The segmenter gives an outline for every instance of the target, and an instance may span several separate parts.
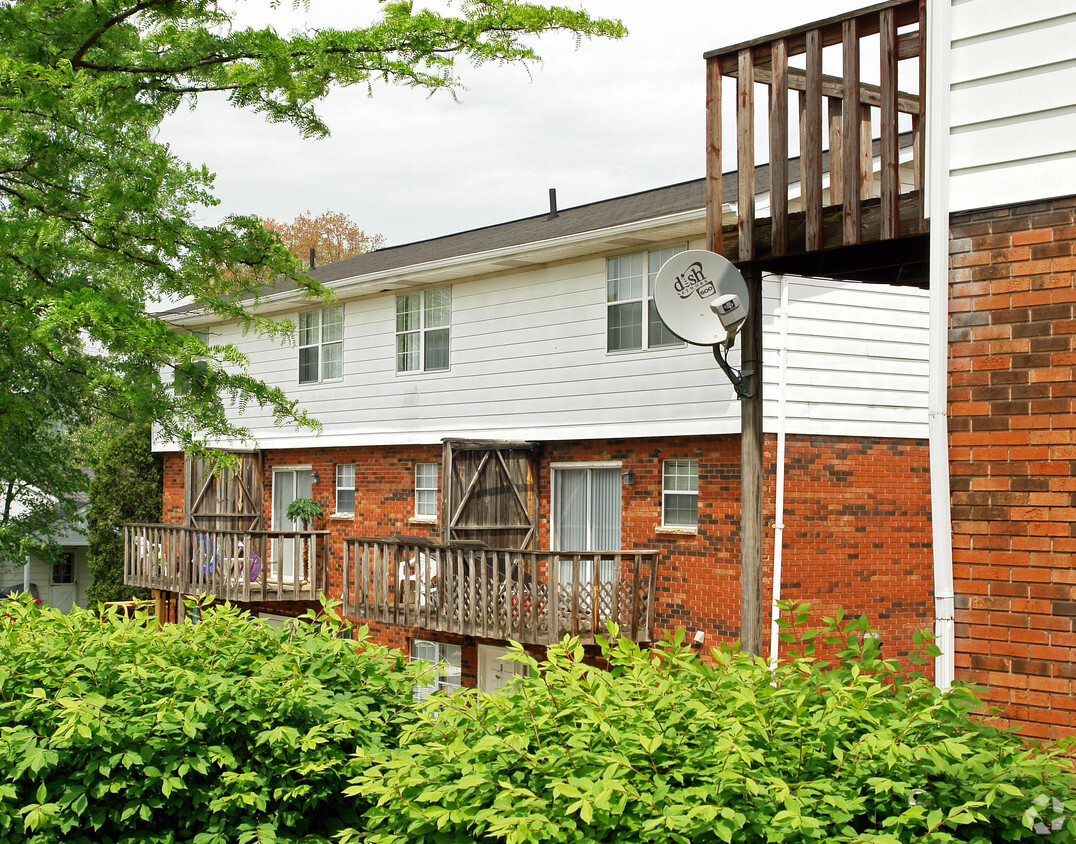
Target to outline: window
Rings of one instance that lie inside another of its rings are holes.
[[[449,368],[450,321],[450,287],[396,295],[396,372],[404,372],[445,370]]]
[[[417,463],[415,473],[415,518],[426,518],[435,519],[437,515],[438,469],[438,463]]]
[[[554,467],[553,479],[554,513],[554,549],[565,551],[619,550],[621,537],[621,467]]]
[[[314,383],[342,378],[343,336],[343,307],[335,307],[300,313],[298,321],[299,368],[299,383]]]
[[[621,548],[621,468],[617,467],[553,467],[553,548],[560,551],[615,551]],[[615,573],[615,561],[602,559],[601,563],[600,580],[608,582],[613,580]],[[570,561],[561,561],[560,578],[569,583],[573,577]],[[579,576],[584,581],[593,581],[593,573],[590,561],[584,561]]]
[[[416,685],[413,689],[415,700],[424,700],[436,691],[451,691],[461,687],[462,646],[426,640],[415,639],[411,641],[410,656],[411,661],[421,660],[429,662],[435,669],[435,673],[426,678],[430,681],[428,685]]]
[[[52,584],[69,584],[74,582],[74,555],[71,553],[63,553],[57,561],[52,563],[51,576],[51,580]]]
[[[653,298],[654,281],[658,271],[665,261],[677,253],[684,251],[684,247],[677,246],[655,251],[607,259],[607,351],[633,350],[683,345],[682,341],[673,334],[660,319]]]
[[[698,524],[698,460],[693,460],[664,460],[662,501],[663,509],[662,526],[674,527],[697,528]]]
[[[353,514],[355,499],[355,477],[353,464],[337,464],[336,469],[336,503],[335,512],[343,514]]]

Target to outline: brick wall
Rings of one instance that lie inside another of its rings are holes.
[[[787,451],[783,597],[789,601],[812,601],[817,613],[830,613],[842,605],[851,614],[867,613],[886,639],[891,653],[902,654],[910,648],[912,631],[932,627],[929,491],[926,445],[922,441],[788,437]],[[546,443],[539,455],[540,547],[550,547],[550,463],[586,461],[617,461],[634,472],[634,483],[622,486],[622,547],[662,551],[655,610],[658,629],[705,630],[708,645],[739,636],[739,438],[724,437],[664,438]],[[355,465],[356,515],[327,521],[331,533],[330,594],[340,595],[344,536],[382,536],[395,532],[436,538],[438,525],[414,523],[414,463],[441,461],[439,446],[272,450],[264,453],[266,508],[269,512],[273,466],[310,465],[320,474],[313,493],[330,514],[334,507],[336,463]],[[687,535],[662,531],[662,475],[664,459],[696,459],[699,466],[699,528]],[[767,478],[765,620],[767,626],[773,553],[775,437],[766,441]],[[422,630],[379,627],[370,630],[376,641],[402,648]],[[167,487],[183,474],[166,471],[166,509],[182,501],[182,492]]]
[[[951,221],[949,407],[954,570],[957,601],[957,677],[986,686],[988,699],[1028,735],[1052,737],[1076,733],[1076,569],[1072,563],[1076,545],[1076,440],[1073,436],[1076,352],[1075,286],[1076,197],[955,216]]]

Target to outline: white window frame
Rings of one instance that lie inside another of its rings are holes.
[[[343,375],[344,305],[337,305],[331,307],[301,312],[298,316],[297,325],[298,363],[297,382],[301,385],[342,381]],[[303,353],[313,349],[316,353],[317,378],[303,379]],[[325,340],[326,317],[331,315],[334,319],[339,314],[339,339]],[[331,347],[339,349],[339,374],[327,374],[328,362],[327,350]],[[308,318],[312,315],[317,315],[317,325],[313,328],[303,326],[304,318]],[[304,337],[304,333],[313,332],[313,337]]]
[[[54,561],[51,565],[50,580],[52,585],[67,585],[75,583],[75,562],[74,553],[70,552],[61,552],[59,561]],[[58,574],[66,570],[66,579],[58,579]]]
[[[437,516],[439,485],[439,464],[435,462],[415,463],[415,506],[414,515],[416,520],[436,520]],[[420,467],[434,467],[434,483],[433,487],[421,486]],[[420,503],[426,497],[422,493],[432,493],[432,512],[426,512]]]
[[[619,461],[581,461],[575,462],[551,462],[550,470],[550,548],[557,549],[556,539],[558,526],[556,522],[557,505],[556,498],[556,482],[555,473],[559,470],[576,470],[615,469],[622,472],[623,464]],[[621,533],[619,545],[623,545],[623,481],[621,487]],[[588,546],[592,545],[593,526],[588,524],[588,533],[587,542]],[[609,551],[621,549],[590,548],[588,550]]]
[[[462,645],[423,639],[412,639],[409,646],[409,661],[425,660],[440,670],[429,685],[414,685],[413,692],[415,700],[424,700],[436,692],[451,692],[462,687]],[[426,650],[426,654],[416,652]]]
[[[335,509],[335,514],[354,515],[355,509],[355,472],[353,463],[336,464]],[[340,496],[341,491],[351,491],[352,504],[350,508],[342,507]]]
[[[654,302],[653,291],[654,280],[661,265],[670,257],[686,250],[687,245],[677,245],[664,248],[611,257],[606,260],[606,347],[609,354],[629,353],[654,349],[683,348],[684,342],[670,334],[670,339],[656,341],[651,336],[651,314],[660,321]],[[641,324],[640,344],[612,349],[610,330],[611,322],[610,317],[614,307],[622,308],[631,305],[637,306]],[[638,295],[615,298],[614,282],[634,276],[614,275],[614,266],[620,268],[622,261],[640,258],[639,286]]]
[[[419,291],[396,294],[394,311],[395,319],[395,367],[397,375],[406,375],[427,372],[442,372],[450,370],[451,359],[452,289],[451,285]],[[430,366],[427,357],[430,350],[430,335],[443,332],[447,338],[444,366]],[[444,294],[446,298],[447,317],[445,323],[429,324],[430,299],[435,294]],[[401,311],[401,304],[412,297],[418,297],[417,325],[401,328],[401,314],[411,311]],[[401,345],[404,337],[414,337],[417,341],[417,347],[403,352]],[[415,355],[416,365],[405,368],[407,357]]]
[[[697,459],[689,458],[671,458],[663,461],[662,470],[662,527],[690,530],[698,530],[699,496],[699,465]],[[690,523],[669,521],[669,500],[670,496],[694,497],[695,505],[695,520]],[[669,487],[670,476],[669,471],[673,464],[687,464],[688,474],[675,473],[674,478],[688,478],[688,489]],[[692,478],[694,482],[694,489],[690,489]],[[693,475],[689,472],[692,467],[694,470]]]

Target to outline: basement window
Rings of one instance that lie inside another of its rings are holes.
[[[449,692],[461,687],[462,650],[460,645],[449,644],[428,640],[415,639],[411,641],[410,654],[411,661],[424,660],[434,667],[434,671],[426,677],[429,685],[417,685],[412,688],[416,700],[424,700],[436,692]]]

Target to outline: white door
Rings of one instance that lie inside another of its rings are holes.
[[[524,665],[504,658],[506,652],[503,647],[479,644],[478,649],[478,681],[479,689],[486,692],[492,692],[504,687],[515,678],[527,675],[528,668]]]
[[[286,513],[289,506],[296,498],[312,498],[312,484],[311,469],[276,469],[273,473],[273,490],[272,529],[276,531],[293,531],[302,529],[302,524],[297,524],[287,518]],[[282,564],[284,579],[292,582],[295,578],[295,539],[286,538],[280,541],[279,546],[274,542],[272,558],[274,567],[278,561]],[[273,581],[277,578],[277,571],[272,567],[269,576]]]
[[[65,613],[70,611],[75,602],[77,591],[75,559],[73,552],[63,552],[59,560],[51,564],[50,594],[46,603]]]

